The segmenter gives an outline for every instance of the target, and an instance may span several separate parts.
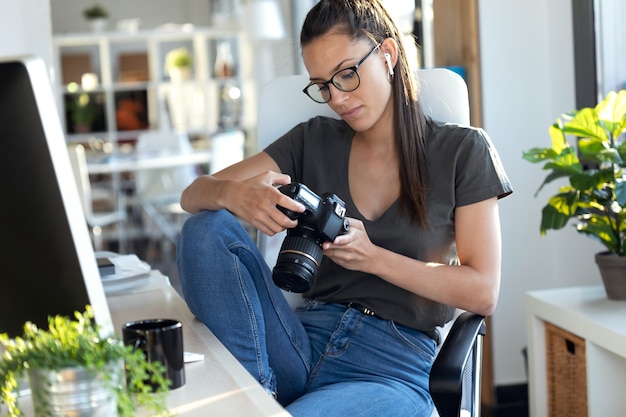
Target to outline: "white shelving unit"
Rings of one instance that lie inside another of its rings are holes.
[[[548,417],[548,396],[546,342],[545,324],[550,323],[584,340],[585,352],[588,416],[623,416],[626,409],[626,398],[623,393],[626,382],[626,301],[618,301],[608,300],[602,286],[578,287],[532,291],[527,294],[527,328],[529,344],[529,375],[530,417]]]
[[[245,120],[245,114],[254,114],[257,110],[244,108],[254,104],[254,83],[246,60],[248,47],[244,31],[237,29],[194,28],[189,30],[178,28],[174,30],[142,30],[135,33],[114,32],[66,34],[54,36],[54,55],[56,74],[57,104],[69,142],[85,142],[93,135],[114,144],[135,139],[144,130],[182,130],[192,136],[210,137],[226,126],[246,130],[252,129],[253,120]],[[165,57],[171,49],[185,47],[192,53],[193,63],[191,79],[181,82],[171,82],[164,70]],[[70,116],[70,105],[82,93],[87,94],[95,108],[96,116],[88,132],[83,132]],[[235,71],[233,77],[220,77],[215,75],[215,63],[218,47],[221,43],[228,43],[233,56]],[[93,88],[84,88],[80,78],[83,73],[96,73],[97,83]],[[225,90],[241,93],[238,99],[224,101]],[[124,111],[128,105],[134,111]]]

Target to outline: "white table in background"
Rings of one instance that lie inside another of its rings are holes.
[[[210,155],[208,151],[195,151],[190,153],[171,153],[149,154],[138,155],[133,153],[125,154],[98,155],[88,158],[88,170],[90,174],[110,174],[155,169],[161,169],[172,168],[189,165],[204,165],[210,163]]]

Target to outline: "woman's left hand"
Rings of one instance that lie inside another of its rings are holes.
[[[377,247],[370,240],[366,230],[362,221],[352,218],[347,218],[350,228],[347,234],[338,236],[333,242],[325,242],[322,246],[325,255],[341,266],[347,269],[368,272],[370,263],[374,257],[374,253]]]

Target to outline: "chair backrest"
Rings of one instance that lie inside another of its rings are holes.
[[[332,111],[329,106],[313,102],[301,91],[308,82],[308,75],[291,75],[276,78],[265,85],[260,92],[257,125],[257,146],[260,151],[298,123],[318,115],[323,115],[338,118],[337,114]],[[420,83],[420,99],[426,114],[436,120],[468,125],[470,121],[469,101],[467,87],[463,78],[453,71],[443,68],[434,68],[430,69],[422,69],[417,72]]]
[[[298,123],[318,115],[322,115],[339,118],[327,105],[315,103],[301,91],[308,82],[308,75],[292,75],[279,77],[266,84],[260,92],[257,125],[257,147],[260,151]],[[417,72],[420,84],[420,98],[425,114],[439,121],[470,125],[470,115],[468,90],[465,82],[461,76],[450,70],[441,68],[422,69]],[[258,244],[260,249],[269,265],[275,263],[284,234],[278,234],[271,238],[259,232]]]
[[[80,144],[72,144],[68,146],[68,153],[74,174],[74,176],[87,222],[89,223],[93,216],[92,193],[87,163],[84,146]]]

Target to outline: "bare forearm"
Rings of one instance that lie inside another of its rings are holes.
[[[192,214],[202,210],[213,210],[226,209],[233,210],[232,201],[237,189],[246,191],[242,186],[242,182],[253,178],[264,172],[273,171],[278,171],[277,164],[266,154],[262,152],[245,160],[228,167],[210,176],[200,176],[182,192],[181,199],[181,207]],[[267,175],[263,177],[259,177],[258,182],[271,182],[275,179],[276,175]]]
[[[259,170],[267,166],[274,167],[266,161],[274,162],[263,154],[250,158],[246,162],[232,166],[211,176],[198,177],[181,195],[181,207],[192,214],[204,210],[214,210],[227,209],[262,232],[271,236],[297,224],[276,207],[280,206],[293,211],[300,212],[304,210],[303,206],[279,191],[274,185],[290,183],[290,176],[270,170],[258,173]]]
[[[196,213],[202,210],[217,210],[226,208],[224,196],[228,187],[232,181],[228,180],[221,180],[208,175],[199,177],[182,192],[180,202],[183,209],[190,213]]]
[[[480,271],[473,267],[468,265],[453,266],[415,260],[379,247],[378,246],[370,272],[401,288],[429,299],[487,316],[493,313],[497,302],[499,287],[499,268],[491,268],[486,271]]]

